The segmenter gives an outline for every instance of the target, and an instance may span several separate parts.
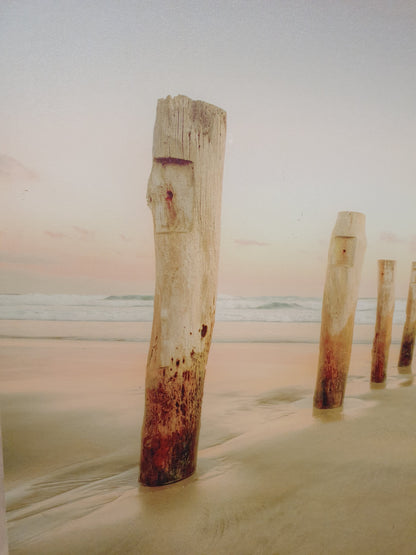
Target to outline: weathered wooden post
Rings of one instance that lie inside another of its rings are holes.
[[[406,320],[404,325],[400,353],[398,367],[399,373],[410,373],[411,371],[416,331],[416,262],[412,262],[406,310]]]
[[[5,492],[4,491],[4,469],[3,464],[2,443],[1,422],[0,425],[0,555],[8,555],[8,543],[6,521]]]
[[[395,260],[378,260],[378,291],[377,310],[374,342],[373,340],[372,357],[371,383],[384,383],[386,376],[387,366],[391,341],[393,316],[395,303],[394,288]]]
[[[331,238],[328,256],[328,262],[322,309],[320,345],[318,372],[314,398],[314,407],[318,409],[336,408],[342,406],[351,354],[355,313],[362,267],[366,245],[365,230],[365,215],[357,212],[339,212]]]
[[[184,479],[193,473],[196,467],[197,449],[205,372],[215,317],[220,228],[222,180],[225,148],[226,114],[222,109],[201,101],[194,101],[184,96],[158,100],[153,142],[153,165],[148,185],[147,199],[153,215],[156,265],[156,277],[153,324],[147,364],[145,409],[142,433],[140,480],[145,485],[156,486]]]

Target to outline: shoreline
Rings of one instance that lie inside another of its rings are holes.
[[[0,320],[0,340],[17,339],[27,339],[93,341],[150,342],[152,322],[51,321],[35,320]],[[321,322],[292,322],[288,323],[280,322],[235,321],[229,322],[217,321],[214,326],[212,343],[289,343],[294,342],[319,344]],[[356,324],[354,328],[353,344],[372,344],[374,338],[375,324]],[[392,344],[400,344],[403,330],[403,324],[393,324],[392,331]]]
[[[412,486],[416,456],[414,445],[416,392],[412,375],[397,374],[398,343],[392,345],[385,389],[370,387],[371,342],[366,341],[370,330],[361,329],[354,344],[343,410],[313,412],[312,403],[319,350],[317,342],[297,341],[316,337],[317,326],[271,326],[270,337],[290,340],[279,342],[213,342],[208,360],[196,473],[186,480],[158,488],[147,488],[138,484],[139,437],[144,405],[144,379],[148,344],[144,342],[98,341],[63,341],[47,339],[0,339],[2,362],[0,371],[8,528],[11,555],[87,553],[93,555],[112,553],[166,555],[179,552],[186,555],[225,554],[253,555],[328,553],[363,553],[370,554],[413,553],[416,516]],[[218,326],[223,338],[244,337],[245,326]],[[260,326],[254,332],[261,336],[266,331]]]

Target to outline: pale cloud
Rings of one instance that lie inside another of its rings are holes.
[[[394,243],[402,243],[406,241],[398,237],[395,233],[388,231],[382,231],[380,234],[380,240],[385,242]]]
[[[410,249],[412,253],[415,252],[416,252],[416,235],[414,235],[410,237],[409,244]]]
[[[412,253],[416,253],[416,234],[406,238],[400,237],[394,233],[385,231],[380,233],[380,240],[390,244],[403,245],[408,246],[409,251]]]
[[[46,231],[45,229],[44,234],[53,239],[62,239],[67,237],[68,236],[63,233],[59,232],[55,232],[47,230]]]
[[[28,265],[45,264],[50,264],[52,261],[43,257],[33,256],[34,255],[16,254],[7,252],[5,253],[0,253],[0,264]]]
[[[4,178],[14,180],[19,180],[23,179],[27,180],[36,178],[35,172],[29,169],[12,157],[8,156],[4,154],[0,154],[0,178]]]
[[[242,239],[235,239],[234,242],[235,243],[242,246],[269,246],[270,244],[271,243],[262,242],[254,240]]]
[[[73,229],[77,232],[78,236],[79,239],[84,240],[88,240],[92,238],[94,236],[94,232],[84,228],[77,226],[72,226]]]

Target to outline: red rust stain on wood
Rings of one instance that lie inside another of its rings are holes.
[[[161,485],[180,480],[190,475],[194,472],[196,464],[196,452],[198,440],[203,389],[204,375],[192,368],[185,371],[182,376],[175,374],[174,380],[170,381],[160,371],[160,381],[156,387],[146,392],[146,403],[145,420],[143,428],[142,448],[140,468],[140,480],[143,484],[151,486]]]
[[[399,361],[398,367],[410,366],[412,362],[414,346],[415,339],[414,335],[409,337],[405,337],[402,342]]]
[[[373,344],[372,355],[371,382],[374,383],[383,383],[386,379],[386,370],[388,358],[388,348],[390,344],[390,339],[389,341],[385,334],[381,334],[376,332]]]
[[[351,353],[353,327],[354,319],[354,314],[348,321],[345,327],[339,334],[333,335],[324,332],[321,336],[320,351],[320,356],[317,380],[314,397],[314,407],[321,409],[336,408],[342,406],[344,395]]]

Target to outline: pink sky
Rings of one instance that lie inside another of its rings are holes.
[[[173,10],[170,3],[157,1],[139,9],[136,2],[75,2],[67,5],[35,0],[29,3],[9,3],[3,7],[0,22],[0,70],[8,77],[0,94],[0,191],[0,293],[152,293],[154,285],[153,227],[145,196],[151,165],[152,134],[157,98],[180,93],[211,102],[225,109],[228,115],[227,147],[223,189],[222,238],[219,283],[219,293],[322,296],[329,237],[338,211],[356,210],[367,214],[367,249],[360,295],[376,296],[377,258],[397,259],[397,295],[406,296],[411,261],[416,259],[415,188],[416,99],[415,3],[409,2],[261,2],[254,3],[182,2]]]

